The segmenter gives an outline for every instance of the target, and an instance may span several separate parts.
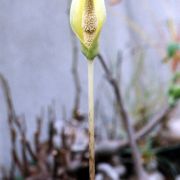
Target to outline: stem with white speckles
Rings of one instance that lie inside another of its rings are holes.
[[[95,144],[94,135],[94,77],[93,66],[93,62],[92,60],[88,60],[88,98],[89,108],[88,112],[89,124],[89,166],[90,180],[94,180],[95,178],[95,161],[94,148]]]

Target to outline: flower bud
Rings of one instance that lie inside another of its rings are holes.
[[[72,29],[78,38],[80,40],[83,54],[87,57],[88,60],[93,60],[94,58],[98,53],[98,43],[99,35],[100,33],[106,17],[106,12],[105,7],[104,0],[72,0],[72,2],[70,12],[70,21]]]

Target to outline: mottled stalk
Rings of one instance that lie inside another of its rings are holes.
[[[88,112],[89,122],[89,166],[90,180],[94,180],[95,178],[95,161],[94,148],[95,144],[94,135],[94,80],[93,73],[94,75],[93,68],[93,61],[88,60],[88,98],[89,108]]]

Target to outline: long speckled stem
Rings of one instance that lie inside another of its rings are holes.
[[[94,148],[95,144],[94,131],[94,82],[93,61],[89,60],[88,61],[88,96],[89,110],[88,114],[89,120],[89,166],[90,180],[95,180],[95,161]]]

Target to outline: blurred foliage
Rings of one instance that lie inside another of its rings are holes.
[[[176,42],[171,42],[173,43],[168,44],[167,49],[167,53],[169,58],[171,58],[175,56],[178,50],[179,52],[180,48],[180,44]]]
[[[147,65],[146,62],[146,50],[142,49],[136,51],[136,53],[133,57],[132,62],[132,72],[129,76],[130,80],[125,90],[125,97],[126,103],[133,118],[135,123],[137,124],[137,128],[141,128],[143,125],[156,110],[161,107],[166,96],[166,90],[163,86],[163,85],[157,77],[157,74],[153,74],[153,71],[149,70]],[[152,80],[156,79],[156,81]]]
[[[175,105],[180,98],[180,72],[176,72],[178,73],[175,73],[173,79],[172,77],[172,81],[168,92],[169,100],[169,104],[173,106],[174,105]]]

